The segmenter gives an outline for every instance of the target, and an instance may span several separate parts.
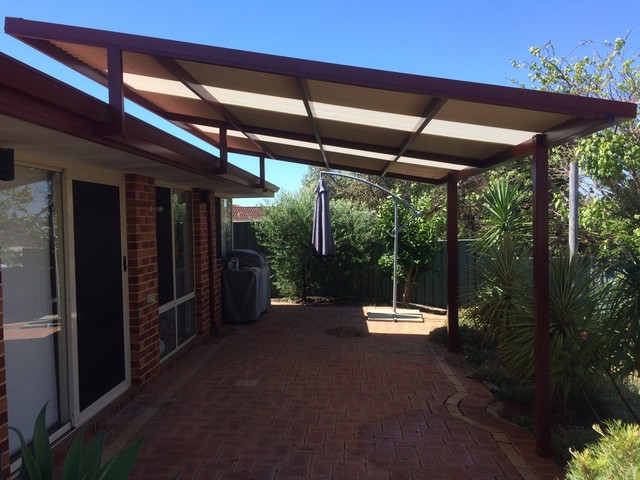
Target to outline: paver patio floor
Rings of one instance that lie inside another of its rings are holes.
[[[254,324],[226,325],[223,333],[194,348],[104,426],[108,434],[108,450],[112,452],[142,435],[146,437],[134,471],[134,479],[166,479],[181,470],[181,480],[264,479],[480,479],[555,478],[562,473],[551,461],[535,457],[532,435],[487,413],[485,406],[493,399],[487,389],[447,361],[448,353],[430,344],[426,336],[432,327],[442,325],[443,316],[420,323],[367,322],[362,307],[275,305]],[[348,326],[369,333],[364,337],[330,335],[324,332],[335,327],[348,334]]]

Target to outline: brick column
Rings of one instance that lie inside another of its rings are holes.
[[[2,289],[2,276],[0,271],[0,453],[0,468],[3,478],[9,478],[10,472],[9,439],[8,438],[9,433],[8,426],[8,409],[6,385],[5,355],[4,342],[3,302]]]
[[[223,264],[219,263],[215,263],[213,275],[214,275],[213,294],[214,299],[213,318],[213,322],[218,332],[222,327],[223,323],[222,294],[222,280]]]
[[[201,336],[209,335],[211,331],[210,288],[209,271],[210,261],[211,261],[209,249],[210,245],[208,234],[209,221],[208,216],[208,198],[209,192],[198,189],[193,189],[193,232],[194,254],[195,304],[196,326],[196,335]]]
[[[159,322],[157,251],[156,235],[155,186],[154,179],[139,175],[130,174],[126,176],[126,205],[129,299],[132,385],[143,386],[153,381],[158,375],[160,368]]]
[[[209,235],[211,236],[212,254],[212,264],[211,273],[212,271],[211,291],[212,305],[210,306],[212,313],[212,323],[216,331],[220,331],[223,324],[222,297],[222,279],[223,265],[217,257],[217,239],[216,216],[216,205],[212,191],[210,215],[210,226]]]

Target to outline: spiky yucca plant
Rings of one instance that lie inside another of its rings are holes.
[[[549,321],[551,376],[551,384],[552,394],[564,409],[570,397],[575,394],[586,399],[595,380],[599,378],[603,369],[598,355],[599,341],[595,333],[601,313],[599,309],[599,301],[601,294],[593,275],[583,260],[576,256],[572,259],[565,251],[550,261],[550,278],[549,293],[550,311]],[[518,315],[517,320],[508,323],[499,348],[504,360],[523,381],[532,381],[534,373],[534,335],[533,315]],[[526,312],[531,307],[528,299],[526,304],[521,305],[520,312]]]

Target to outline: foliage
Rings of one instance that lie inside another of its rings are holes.
[[[514,242],[518,244],[529,243],[532,236],[532,222],[528,195],[523,191],[521,181],[511,184],[507,178],[501,177],[490,182],[483,195],[482,204],[485,213],[480,224],[482,233],[478,243],[480,249],[487,249],[501,242],[506,235]]]
[[[399,230],[397,254],[397,260],[398,278],[404,278],[403,304],[408,304],[414,280],[424,271],[429,268],[439,250],[438,240],[443,236],[445,225],[445,217],[442,210],[438,208],[430,194],[426,193],[419,197],[412,199],[412,205],[421,215],[416,217],[410,209],[400,203],[398,207],[398,220]],[[379,264],[388,271],[392,271],[394,260],[394,210],[395,200],[391,196],[378,206],[377,213],[378,218],[377,229],[379,237],[383,245],[385,252],[379,260]]]
[[[353,273],[357,265],[367,264],[372,261],[371,256],[372,246],[375,241],[375,230],[371,227],[375,220],[373,213],[359,204],[347,199],[340,198],[330,201],[334,247],[336,251],[336,255],[328,265],[316,261],[313,268],[326,274],[321,278],[329,279],[331,289],[327,287],[330,293],[346,296],[354,293],[356,277]],[[327,273],[338,270],[342,275],[327,276]],[[343,283],[338,282],[337,278],[343,278]]]
[[[489,184],[483,198],[480,238],[476,245],[481,263],[483,267],[480,271],[480,285],[471,301],[469,315],[490,337],[494,337],[501,342],[509,323],[526,321],[530,318],[532,279],[530,240],[530,216],[522,206],[526,197],[520,188],[520,182],[512,184],[506,179],[496,179]]]
[[[636,425],[625,425],[618,421],[606,423],[606,433],[597,425],[593,427],[601,436],[598,442],[589,446],[580,452],[572,452],[573,457],[569,463],[565,479],[571,480],[624,479],[637,479],[640,475],[640,428]]]
[[[605,257],[617,257],[629,251],[640,253],[640,203],[636,202],[640,194],[640,122],[636,119],[587,137],[554,151],[550,163],[578,160],[583,171],[580,223],[583,250]],[[593,42],[582,42],[576,49],[565,56],[557,56],[552,43],[529,49],[533,59],[527,62],[512,62],[517,69],[528,69],[530,80],[535,87],[541,90],[635,102],[640,98],[640,66],[638,62],[639,51],[629,51],[628,36],[604,43],[605,53],[600,53],[596,48],[585,54],[584,50],[594,46]]]
[[[31,248],[42,248],[43,243],[47,244],[50,231],[48,212],[49,205],[44,205],[44,211],[32,211],[36,197],[41,196],[50,200],[49,192],[39,192],[40,185],[27,185],[19,187],[7,189],[0,191],[0,229],[3,233],[4,241],[0,246],[0,258],[4,264],[13,265],[20,262],[21,250],[14,247]]]
[[[618,261],[613,269],[613,278],[607,301],[607,316],[601,327],[603,350],[602,355],[607,357],[611,372],[619,379],[623,380],[629,376],[640,371],[640,257],[633,254]]]
[[[257,239],[265,248],[275,275],[274,284],[282,296],[306,299],[307,293],[311,287],[318,287],[327,277],[327,268],[337,268],[348,271],[356,265],[370,260],[371,245],[374,239],[371,224],[375,221],[372,214],[357,203],[344,199],[330,200],[334,241],[336,256],[331,265],[320,263],[311,254],[311,235],[313,219],[314,191],[309,188],[303,188],[298,194],[284,192],[278,196],[277,201],[266,209],[262,220],[254,223]],[[341,287],[348,290],[348,286]]]
[[[556,406],[565,411],[570,398],[577,396],[588,402],[590,388],[602,374],[604,367],[599,363],[597,354],[599,346],[596,335],[592,335],[592,331],[599,322],[598,302],[600,295],[598,289],[594,287],[594,279],[586,264],[577,255],[572,258],[566,253],[552,259],[550,263],[550,283],[549,290],[550,313],[549,320],[551,376],[551,389],[553,397],[557,400]],[[500,347],[502,358],[523,381],[532,381],[534,374],[534,328],[531,312],[508,323]],[[527,311],[530,307],[523,305],[521,312]]]
[[[507,328],[514,324],[529,322],[531,315],[531,282],[532,274],[530,258],[530,250],[518,244],[507,234],[499,242],[480,253],[480,261],[483,267],[480,271],[480,284],[474,295],[469,311],[469,315],[481,329],[487,333],[488,337],[497,339],[500,343],[504,342],[504,336]]]
[[[517,185],[509,185],[505,180],[491,183],[483,204],[485,214],[484,229],[481,233],[481,261],[483,265],[481,283],[468,314],[488,337],[497,341],[501,359],[515,377],[519,378],[523,384],[532,383],[534,374],[534,349],[533,296],[531,255],[527,233],[529,216],[511,203],[523,202]],[[557,406],[564,412],[570,398],[579,397],[588,402],[588,387],[607,369],[598,362],[599,337],[596,333],[601,323],[599,301],[602,297],[596,277],[584,260],[577,256],[572,259],[564,249],[550,261],[549,292],[549,322],[551,374],[551,389]]]
[[[84,432],[80,431],[72,443],[67,453],[63,467],[62,480],[125,480],[129,478],[143,441],[141,438],[116,454],[108,461],[102,464],[105,433],[101,432],[88,442],[84,443]],[[46,404],[38,414],[33,431],[33,446],[30,448],[25,441],[22,433],[17,429],[10,427],[19,437],[21,445],[22,463],[19,475],[22,480],[51,480],[53,476],[53,457],[45,421]],[[178,474],[173,479],[178,479]]]
[[[309,189],[297,195],[287,192],[280,194],[275,203],[266,209],[262,220],[254,224],[258,241],[265,247],[270,264],[275,274],[274,284],[282,295],[289,297],[299,297],[306,298],[306,293],[310,279],[313,258],[310,253],[310,245],[313,209],[313,194]]]

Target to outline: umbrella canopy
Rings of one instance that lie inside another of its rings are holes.
[[[326,261],[335,256],[335,252],[331,224],[331,217],[329,205],[329,191],[322,176],[318,182],[316,193],[312,234],[312,254],[321,260]]]

